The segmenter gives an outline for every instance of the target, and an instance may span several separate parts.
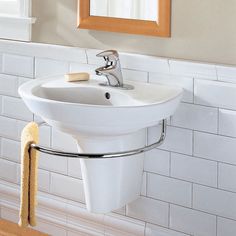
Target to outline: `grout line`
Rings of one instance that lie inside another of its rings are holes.
[[[195,148],[195,141],[194,136],[195,138],[195,133],[196,132],[192,131],[192,158],[194,155],[195,151],[194,146]]]
[[[220,108],[217,108],[217,134],[220,135]]]
[[[168,228],[170,228],[170,202],[168,205]]]
[[[217,162],[217,187],[219,190],[219,162]]]
[[[215,71],[216,80],[219,81],[220,81],[219,78],[218,70],[217,65],[214,65]]]
[[[172,163],[172,152],[169,152],[169,177],[172,177],[172,173],[171,175],[172,171],[171,165]]]
[[[148,197],[148,180],[149,176],[147,172],[146,173],[146,190],[145,197]]]
[[[196,104],[195,91],[195,81],[196,83],[195,78],[191,78],[193,79],[193,88],[192,86],[193,90],[193,104]]]
[[[36,77],[36,58],[34,55],[33,60],[33,79],[37,78]]]
[[[52,183],[50,182],[52,182],[51,178],[52,180],[51,173],[50,171],[49,174],[49,191],[51,194],[51,187]]]
[[[86,62],[85,64],[89,64],[88,54],[87,49],[84,50],[85,54]]]
[[[191,208],[193,209],[194,195],[194,185],[192,182],[191,189]]]
[[[147,222],[145,222],[144,229],[144,236],[147,236]]]

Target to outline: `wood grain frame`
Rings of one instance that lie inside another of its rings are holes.
[[[110,17],[90,16],[90,0],[78,0],[78,18],[77,22],[78,28],[85,29],[98,30],[116,32],[126,33],[133,34],[137,34],[155,36],[166,37],[170,37],[170,29],[171,7],[171,0],[158,0],[158,12],[159,12],[157,21],[150,21],[129,19],[117,18]]]

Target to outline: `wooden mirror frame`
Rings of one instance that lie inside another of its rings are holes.
[[[170,37],[170,29],[171,7],[171,0],[158,0],[158,17],[157,21],[151,21],[131,19],[116,18],[112,17],[92,16],[90,14],[90,0],[78,0],[78,23],[77,21],[78,28],[85,29],[98,30],[124,33],[145,35],[166,37]]]

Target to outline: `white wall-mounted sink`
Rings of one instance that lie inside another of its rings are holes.
[[[182,89],[163,85],[129,82],[136,88],[133,90],[124,90],[116,88],[99,86],[98,84],[100,81],[92,80],[85,82],[79,82],[73,83],[65,82],[65,78],[55,78],[37,80],[24,84],[18,91],[27,105],[32,111],[43,118],[50,124],[57,127],[67,133],[74,135],[112,135],[125,134],[137,131],[141,129],[155,125],[161,120],[170,116],[173,114],[181,99]]]
[[[80,152],[91,152],[89,153],[124,151],[145,146],[146,142],[145,132],[145,128],[156,125],[163,119],[167,118],[174,113],[182,97],[182,89],[180,88],[156,84],[137,83],[130,81],[128,83],[134,86],[134,90],[124,90],[117,88],[99,86],[100,78],[96,81],[96,77],[86,82],[76,82],[70,83],[65,81],[64,77],[55,77],[53,78],[33,80],[20,86],[19,92],[24,101],[31,111],[40,116],[50,125],[60,130],[73,136],[78,141],[78,148]],[[143,165],[143,153],[132,157],[120,158],[108,160],[81,160],[82,174],[84,183],[86,202],[88,209],[93,212],[104,213],[117,209],[129,202],[136,199],[140,193]]]

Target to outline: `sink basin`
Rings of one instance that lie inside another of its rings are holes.
[[[65,81],[64,77],[58,77],[43,79],[36,79],[22,85],[19,89],[19,93],[30,110],[39,116],[53,127],[72,136],[77,140],[79,152],[99,153],[116,152],[126,151],[142,147],[146,145],[146,128],[152,126],[156,125],[163,119],[167,118],[173,114],[180,102],[182,95],[182,88],[167,86],[159,84],[150,84],[127,81],[125,82],[135,87],[133,90],[124,90],[117,88],[99,86],[100,80],[96,76],[90,80],[85,82],[76,82],[70,83]],[[97,213],[106,213],[119,208],[136,199],[140,196],[142,179],[144,154],[142,153],[131,157],[123,157],[112,159],[93,159],[89,160],[81,159],[81,170],[84,183],[85,199],[88,210]]]
[[[135,90],[125,90],[109,87],[104,87],[97,85],[101,80],[92,80],[84,82],[79,82],[73,83],[65,82],[64,78],[55,77],[41,80],[37,80],[27,83],[20,87],[19,92],[25,102],[31,111],[42,117],[47,123],[61,130],[74,136],[81,135],[113,135],[111,136],[125,134],[137,131],[144,128],[156,125],[159,121],[172,115],[176,109],[181,99],[182,89],[158,84],[154,84],[138,83],[129,81],[128,83],[134,86]],[[66,114],[64,117],[60,114]]]

